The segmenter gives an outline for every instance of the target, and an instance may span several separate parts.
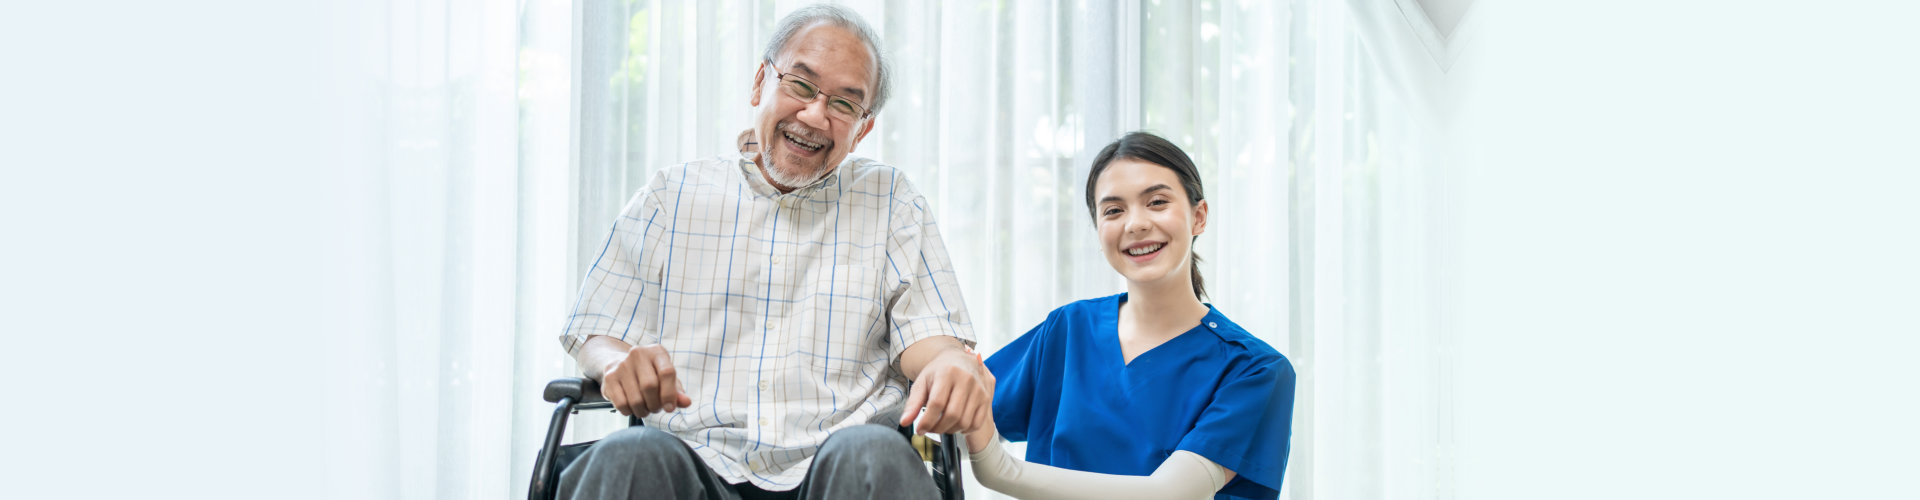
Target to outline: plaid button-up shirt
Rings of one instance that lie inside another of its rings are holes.
[[[800,483],[818,447],[835,430],[864,423],[882,409],[904,402],[908,382],[895,363],[905,348],[920,340],[946,334],[973,344],[970,321],[932,212],[897,169],[869,159],[851,157],[818,183],[782,195],[762,178],[754,164],[731,156],[687,163],[661,171],[628,204],[587,274],[560,341],[576,357],[588,336],[607,335],[634,345],[660,344],[669,351],[692,406],[647,417],[645,424],[678,435],[716,472],[732,484],[747,481],[767,490],[789,490]]]

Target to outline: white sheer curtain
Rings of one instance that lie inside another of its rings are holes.
[[[1198,243],[1213,304],[1290,356],[1300,373],[1288,498],[1433,498],[1445,496],[1450,438],[1444,340],[1432,325],[1426,165],[1435,145],[1428,90],[1440,69],[1399,4],[1318,0],[1287,3],[1165,0],[1138,2],[848,2],[880,30],[897,69],[895,98],[858,152],[901,167],[935,206],[987,351],[1004,344],[1068,301],[1119,292],[1124,285],[1100,257],[1080,193],[1092,154],[1122,133],[1142,128],[1175,140],[1200,163],[1212,206],[1210,231]],[[525,16],[548,20],[572,17],[571,32],[553,22],[552,39],[573,39],[572,53],[559,43],[525,48],[522,75],[530,81],[562,77],[543,61],[573,60],[572,120],[526,131],[536,139],[570,129],[575,135],[551,143],[575,143],[569,281],[578,279],[580,255],[602,236],[610,220],[655,169],[696,157],[725,153],[746,124],[748,87],[765,38],[779,17],[804,2],[588,0],[576,4],[530,1]],[[573,439],[592,439],[624,424],[604,417],[575,426]],[[562,110],[563,101],[553,97],[534,109]],[[545,339],[552,325],[519,334]]]
[[[902,167],[936,207],[987,351],[1004,344],[1068,301],[1119,292],[1124,284],[1100,257],[1081,193],[1090,157],[1114,137],[1137,128],[1160,133],[1186,148],[1201,165],[1214,219],[1198,245],[1213,304],[1290,356],[1300,374],[1287,498],[1431,498],[1444,496],[1449,438],[1443,341],[1430,326],[1424,164],[1433,144],[1425,83],[1437,69],[1395,5],[1316,0],[1296,2],[853,2],[880,31],[898,70],[894,99],[859,152]],[[588,252],[624,202],[660,167],[728,151],[747,122],[749,81],[768,31],[796,2],[735,1],[535,0],[468,5],[418,0],[377,3],[355,12],[364,66],[348,100],[366,108],[349,155],[359,160],[354,261],[362,296],[337,358],[350,367],[327,395],[338,410],[329,471],[340,497],[497,497],[522,495],[549,408],[537,395],[544,381],[576,372],[553,339]],[[594,439],[625,424],[621,418],[584,414],[572,428],[572,440]]]
[[[525,494],[526,477],[549,412],[537,405],[543,382],[566,372],[549,332],[564,302],[570,209],[568,145],[549,142],[567,138],[567,62],[541,59],[541,50],[553,52],[546,28],[556,21],[564,34],[569,19],[548,20],[514,2],[453,2],[426,0],[343,2],[344,26],[354,32],[357,52],[337,103],[355,108],[345,131],[352,197],[349,238],[350,286],[356,293],[348,328],[328,342],[335,365],[325,402],[329,417],[327,498],[504,498]]]

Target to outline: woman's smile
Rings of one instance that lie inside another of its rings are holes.
[[[1147,242],[1140,242],[1129,246],[1123,251],[1126,255],[1128,259],[1138,264],[1144,264],[1156,258],[1162,253],[1166,246],[1165,242],[1151,241]]]

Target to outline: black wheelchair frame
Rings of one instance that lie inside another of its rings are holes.
[[[612,405],[601,396],[597,382],[583,378],[563,378],[550,381],[543,392],[543,400],[556,405],[543,445],[536,459],[529,491],[529,500],[550,500],[554,498],[560,471],[592,445],[593,441],[562,445],[561,441],[570,416],[585,410],[613,410]],[[931,466],[934,482],[944,500],[964,500],[963,477],[959,446],[961,442],[955,434],[943,434],[939,441],[913,434],[909,428],[898,427],[899,431]],[[629,417],[629,427],[642,425],[640,417]]]

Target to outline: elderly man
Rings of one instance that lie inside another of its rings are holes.
[[[868,423],[889,408],[906,408],[898,423],[918,421],[921,432],[963,432],[989,421],[991,377],[968,348],[973,341],[969,318],[929,205],[894,167],[847,155],[874,127],[874,115],[888,100],[888,69],[872,31],[858,15],[839,6],[806,6],[781,21],[750,86],[755,119],[739,154],[693,161],[662,170],[627,206],[589,270],[561,341],[622,414],[645,416],[646,426],[626,429],[604,439],[560,474],[559,493],[562,498],[930,498],[938,494],[918,457],[889,426]]]

